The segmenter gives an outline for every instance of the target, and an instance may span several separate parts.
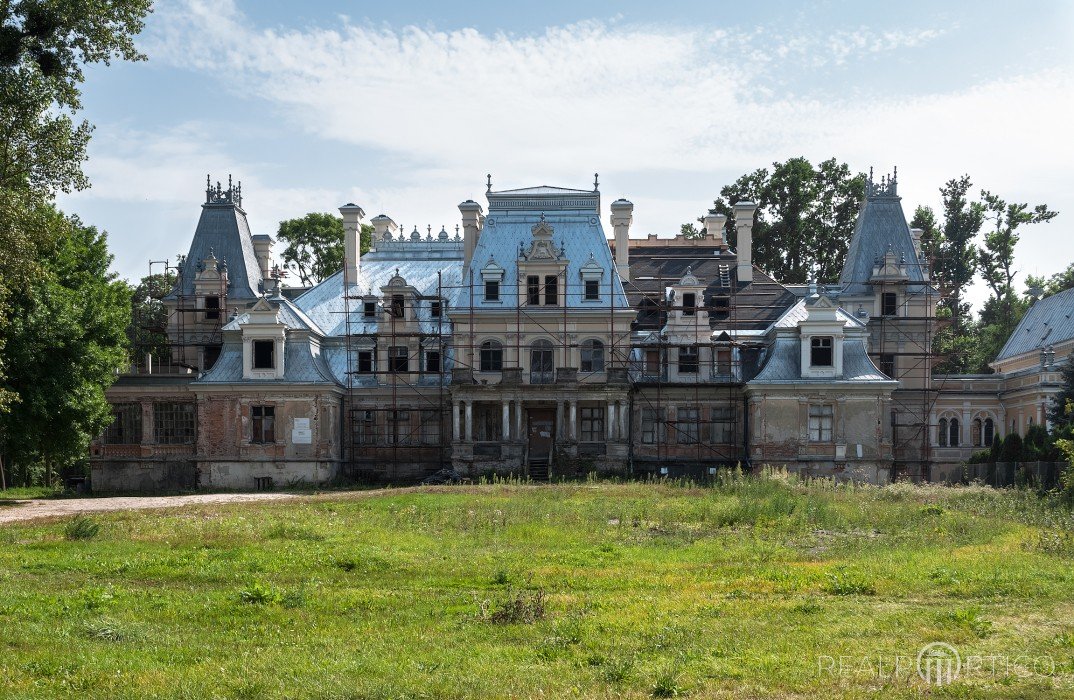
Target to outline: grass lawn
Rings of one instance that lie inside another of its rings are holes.
[[[42,522],[0,526],[0,697],[205,698],[777,697],[818,699],[836,697],[1074,697],[1074,515],[1030,492],[929,486],[849,487],[768,477],[731,479],[712,487],[660,484],[496,485],[409,489],[383,494],[331,494],[285,503],[206,506],[94,516],[92,523]],[[920,647],[938,640],[951,644],[962,655],[962,671],[952,685],[928,686],[916,673]]]

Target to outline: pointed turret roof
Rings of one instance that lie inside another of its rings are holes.
[[[866,186],[866,198],[858,215],[845,262],[839,280],[844,295],[868,294],[871,290],[868,283],[873,276],[874,267],[890,251],[894,253],[897,261],[905,261],[907,274],[910,282],[925,282],[922,264],[918,257],[910,230],[901,205],[901,199],[897,194],[897,175],[874,182],[871,171]]]
[[[245,211],[241,208],[241,183],[233,186],[229,178],[228,188],[224,190],[219,183],[214,186],[207,182],[206,198],[188,254],[176,287],[165,299],[174,299],[181,295],[194,296],[196,278],[199,266],[211,253],[222,263],[226,262],[228,279],[227,297],[239,301],[250,301],[258,298],[263,280],[252,242],[252,237]]]

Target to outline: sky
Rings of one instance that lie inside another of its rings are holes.
[[[603,204],[623,196],[635,202],[633,236],[670,235],[708,209],[721,188],[742,174],[799,155],[816,162],[834,157],[860,172],[899,172],[899,191],[908,217],[919,203],[939,208],[939,186],[960,174],[1010,202],[1046,203],[1061,214],[1049,224],[1025,228],[1016,258],[1022,274],[1054,274],[1074,259],[1074,2],[926,2],[599,2],[548,0],[540,3],[326,2],[168,0],[158,3],[137,43],[149,60],[89,68],[82,115],[96,126],[85,168],[93,188],[62,197],[61,207],[108,231],[118,274],[132,280],[147,274],[149,260],[172,259],[187,250],[204,200],[205,178],[242,180],[244,205],[254,233],[275,234],[279,221],[356,202],[371,216],[384,212],[406,228],[455,227],[463,199],[482,200],[488,172],[496,190],[545,184],[586,189],[599,172]],[[979,284],[971,297],[979,303],[987,294]]]

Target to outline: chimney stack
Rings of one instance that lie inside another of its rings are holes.
[[[753,279],[752,254],[752,231],[757,204],[743,200],[734,205],[735,224],[737,235],[737,278],[739,282],[751,283]]]
[[[629,282],[630,278],[629,263],[629,229],[632,223],[633,203],[621,197],[610,205],[611,213],[610,222],[613,228],[615,245],[615,262],[618,273],[622,281]]]
[[[722,246],[726,246],[724,235],[726,216],[711,211],[704,216],[704,224],[707,237]]]
[[[263,280],[268,280],[271,272],[271,253],[274,242],[273,238],[266,234],[252,235],[252,241],[256,259],[257,259]]]
[[[464,267],[468,267],[472,258],[477,245],[484,219],[482,206],[473,200],[466,200],[459,205],[459,210],[462,216],[462,223],[464,231]]]
[[[373,246],[376,247],[376,243],[381,240],[386,238],[390,240],[399,227],[391,218],[384,214],[380,214],[372,219],[371,223],[374,227],[373,242]]]
[[[361,221],[364,217],[365,213],[361,207],[351,202],[339,208],[343,219],[345,251],[344,276],[345,287],[356,284],[358,280],[360,268],[360,243]]]
[[[910,231],[915,251],[919,260],[922,258],[921,239],[924,232],[922,228],[911,228]]]

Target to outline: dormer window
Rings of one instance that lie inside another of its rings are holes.
[[[271,340],[256,340],[252,342],[253,348],[253,369],[257,370],[264,369],[275,370],[275,341]]]
[[[597,301],[600,299],[599,280],[585,280],[584,285],[584,299],[587,301]]]
[[[897,313],[897,295],[893,292],[884,292],[881,297],[881,312],[883,316],[895,316]]]
[[[580,268],[580,275],[583,281],[583,301],[600,301],[600,286],[604,273],[604,269],[596,262],[595,257],[591,254],[589,260]]]
[[[816,336],[811,339],[811,345],[810,364],[814,367],[833,367],[833,338],[830,336]]]
[[[370,320],[375,319],[376,315],[376,307],[377,305],[375,301],[365,301],[363,307],[363,314],[364,318]]]
[[[500,301],[500,284],[499,280],[486,279],[484,284],[485,292],[485,301],[489,301],[496,302]]]
[[[684,316],[694,316],[696,312],[696,293],[684,293],[682,297],[682,312]]]
[[[434,300],[430,302],[430,317],[436,319],[441,318],[441,302],[438,300]]]
[[[204,316],[205,320],[218,320],[220,317],[220,298],[217,296],[207,296],[205,299],[205,309]]]
[[[529,275],[527,278],[527,305],[536,306],[540,305],[541,292],[540,283],[540,277],[537,275]]]
[[[545,305],[552,306],[558,305],[558,275],[546,275],[544,285],[544,301]]]
[[[497,264],[494,259],[490,258],[489,262],[483,267],[480,274],[482,278],[484,290],[484,302],[501,303],[501,287],[505,272],[504,268]]]

